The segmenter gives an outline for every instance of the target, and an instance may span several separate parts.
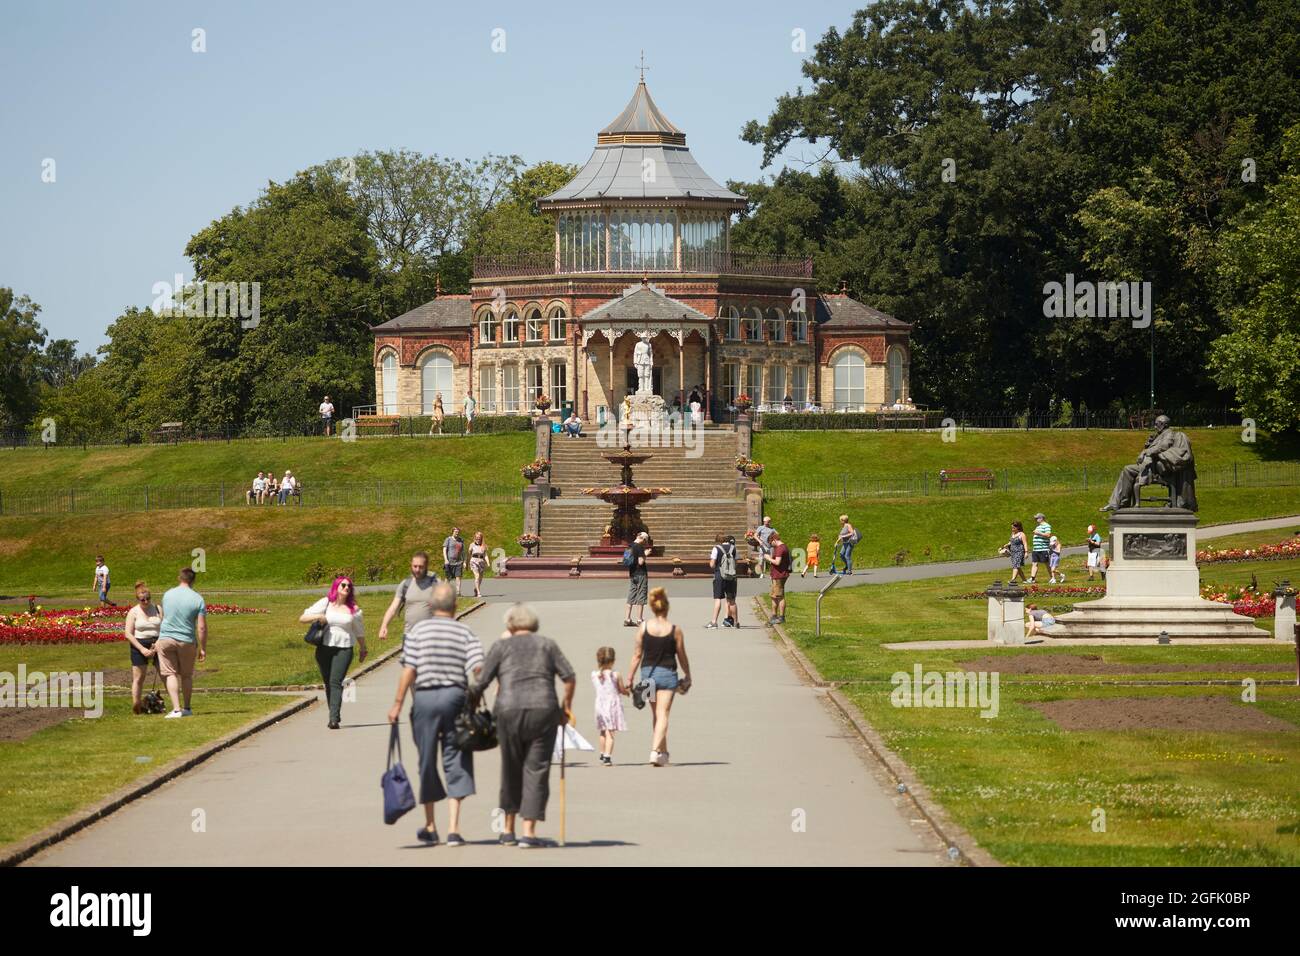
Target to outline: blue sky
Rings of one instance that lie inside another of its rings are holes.
[[[686,132],[693,154],[716,180],[758,178],[762,151],[738,139],[744,121],[767,117],[778,96],[804,82],[791,31],[804,30],[809,51],[831,25],[843,29],[851,20],[854,3],[700,2],[613,3],[275,2],[14,2],[0,10],[0,282],[42,305],[41,321],[54,337],[76,338],[89,351],[104,342],[104,329],[127,305],[149,306],[154,283],[192,274],[182,251],[191,234],[304,166],[367,149],[401,148],[458,157],[514,152],[527,160],[585,161],[598,131],[618,113],[634,91],[640,50],[645,49],[647,85],[666,116]],[[193,29],[206,30],[206,53],[191,52]],[[505,53],[492,52],[493,30],[505,30]],[[46,159],[54,159],[55,182],[41,181]],[[790,151],[791,161],[815,155],[807,145]]]

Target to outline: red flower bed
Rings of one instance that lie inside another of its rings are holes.
[[[1202,585],[1200,593],[1202,598],[1219,603],[1231,605],[1235,613],[1254,618],[1272,616],[1275,612],[1275,602],[1272,595],[1255,592],[1244,586],[1230,586],[1208,584]]]
[[[1036,596],[1070,596],[1105,595],[1105,586],[1073,586],[1035,585],[1021,584],[1021,588],[1027,595]],[[983,590],[949,596],[949,599],[981,599],[987,597]]]
[[[107,643],[124,639],[120,621],[124,619],[130,607],[111,605],[91,608],[73,609],[44,609],[38,606],[36,610],[7,615],[0,614],[0,644],[24,644]],[[223,604],[209,604],[206,612],[212,614],[238,614],[267,613],[266,609],[252,608]]]
[[[1259,546],[1252,548],[1236,548],[1216,549],[1212,546],[1197,552],[1196,557],[1198,564],[1205,563],[1282,560],[1300,557],[1300,537],[1293,537],[1276,544]]]

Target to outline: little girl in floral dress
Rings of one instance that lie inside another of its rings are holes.
[[[601,746],[600,761],[603,766],[612,766],[612,755],[615,733],[627,730],[620,695],[629,693],[628,687],[623,683],[618,673],[612,669],[615,659],[615,650],[611,647],[600,647],[597,652],[598,669],[590,673],[595,692],[595,719]]]

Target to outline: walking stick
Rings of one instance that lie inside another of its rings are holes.
[[[567,724],[560,726],[561,760],[560,791],[560,816],[558,844],[565,847],[566,839],[566,788],[565,765],[565,728]]]

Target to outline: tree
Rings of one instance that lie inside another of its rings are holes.
[[[1228,331],[1214,342],[1209,354],[1211,374],[1224,387],[1233,390],[1239,410],[1266,430],[1293,432],[1300,428],[1300,316],[1295,308],[1300,299],[1300,124],[1285,135],[1283,158],[1288,168],[1276,184],[1267,188],[1265,200],[1244,211],[1222,238],[1217,256],[1221,284],[1219,294]]]
[[[45,364],[41,348],[46,342],[46,332],[36,319],[41,307],[26,296],[15,297],[12,288],[0,287],[0,427],[10,429],[24,427],[31,419],[39,403],[40,388]]]
[[[468,243],[473,255],[502,255],[535,252],[548,253],[554,249],[554,223],[551,217],[541,215],[537,207],[537,201],[558,190],[571,181],[578,171],[576,166],[551,162],[541,162],[518,173],[509,183],[500,201],[484,210]]]
[[[283,184],[272,183],[248,208],[238,208],[193,236],[186,248],[199,282],[260,282],[260,318],[251,328],[240,317],[186,316],[196,353],[192,361],[192,419],[198,427],[212,430],[250,426],[276,429],[306,421],[326,392],[342,410],[368,401],[373,389],[370,327],[381,319],[378,253],[361,210],[342,178],[327,168],[315,166]]]

